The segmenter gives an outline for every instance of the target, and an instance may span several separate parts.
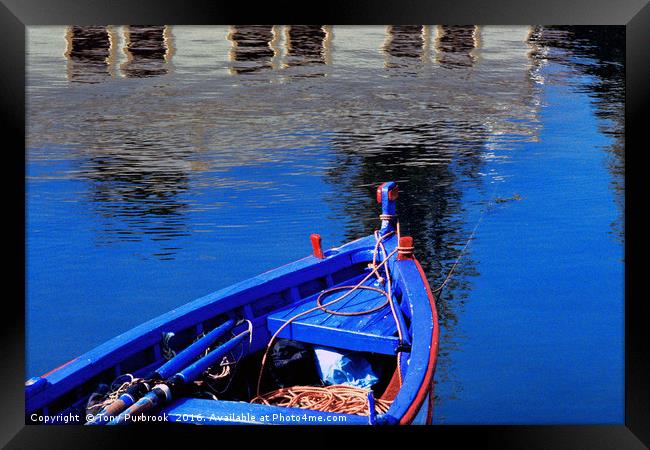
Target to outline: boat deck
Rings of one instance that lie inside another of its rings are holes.
[[[320,310],[309,313],[294,320],[280,332],[279,337],[296,340],[312,344],[323,345],[352,350],[394,355],[398,345],[397,331],[390,307],[387,305],[377,311],[361,315],[332,315]],[[358,312],[375,308],[385,303],[387,298],[379,292],[363,289],[354,292],[328,308],[343,313]],[[316,306],[318,294],[297,305],[293,305],[269,315],[267,323],[270,332],[274,333],[291,318]],[[322,306],[345,294],[348,290],[337,290],[324,295],[321,301]],[[368,286],[384,289],[384,287],[375,281],[366,282]]]

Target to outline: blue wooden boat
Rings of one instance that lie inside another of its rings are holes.
[[[431,422],[433,399],[433,379],[436,363],[439,332],[434,298],[422,268],[413,255],[413,242],[409,236],[401,236],[396,214],[397,184],[388,181],[377,188],[377,199],[382,208],[381,226],[374,234],[323,252],[319,235],[311,235],[314,254],[193,301],[118,336],[88,352],[39,377],[30,378],[25,385],[27,423],[82,423],[112,425],[138,420],[206,424],[284,423],[291,424],[402,424]],[[365,413],[340,412],[251,401],[261,389],[265,392],[263,365],[268,353],[279,342],[292,343],[306,349],[328,349],[343,355],[359,355],[370,363],[364,367],[379,368],[378,382],[366,388],[368,409]],[[226,385],[222,393],[202,392],[215,380]],[[103,399],[95,413],[85,417],[93,398]],[[374,407],[378,401],[387,406],[380,412]],[[236,395],[230,383],[238,385]]]

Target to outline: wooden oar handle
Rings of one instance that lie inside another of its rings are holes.
[[[124,411],[117,417],[107,424],[110,425],[120,425],[126,423],[131,417],[140,415],[151,409],[161,403],[167,402],[171,400],[171,392],[169,386],[162,384],[158,384],[146,395]]]
[[[148,393],[150,389],[149,383],[145,382],[139,382],[128,388],[120,397],[100,411],[94,418],[86,423],[86,425],[103,425],[118,415],[127,408],[134,404],[137,400]]]
[[[139,415],[144,413],[155,406],[157,402],[154,396],[147,395],[141,399],[132,406],[125,411],[124,414],[130,416],[134,416]]]
[[[104,425],[122,412],[122,411],[129,406],[122,398],[118,398],[112,403],[100,411],[93,419],[88,421],[85,425]]]
[[[123,400],[118,398],[118,399],[106,407],[103,413],[104,416],[115,416],[121,412],[127,407],[129,406]]]

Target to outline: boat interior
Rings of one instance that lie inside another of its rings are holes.
[[[258,411],[260,416],[274,410],[277,406],[249,403],[259,394],[294,385],[324,385],[314,349],[330,350],[365,361],[363,365],[373,377],[372,393],[377,398],[381,398],[395,373],[397,348],[401,345],[396,322],[385,295],[377,291],[386,289],[386,280],[378,274],[372,274],[373,248],[374,240],[370,237],[324,253],[322,260],[311,256],[186,305],[136,329],[112,340],[85,356],[85,360],[75,360],[59,372],[75,364],[85,366],[80,372],[89,372],[105,364],[119,354],[123,356],[85,381],[81,373],[77,377],[81,382],[73,387],[68,379],[69,391],[57,396],[55,371],[51,388],[27,396],[34,406],[41,402],[40,412],[47,414],[64,414],[72,411],[87,412],[90,396],[100,397],[125,381],[124,373],[139,379],[146,376],[201,337],[231,319],[237,323],[228,334],[211,345],[204,354],[221,346],[228,338],[250,330],[249,338],[212,367],[198,380],[183,387],[182,397],[174,399],[162,411],[187,417],[223,414],[223,421],[242,422],[241,417],[231,420],[227,416],[238,410],[245,412]],[[399,315],[407,329],[410,324],[410,310],[408,302],[402,302],[401,280],[396,276],[392,288],[392,298],[399,307]],[[276,332],[274,344],[260,382],[262,360],[269,342]],[[329,309],[323,310],[316,304],[326,305],[344,294],[348,294]],[[361,282],[362,286],[375,287],[348,292]],[[394,239],[386,239],[386,247],[395,247]],[[386,262],[392,272],[395,262],[393,258]],[[136,339],[136,335],[147,328],[151,330]],[[357,378],[363,378],[364,373],[356,373]]]

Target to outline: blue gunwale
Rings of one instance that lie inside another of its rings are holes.
[[[438,346],[434,332],[439,325],[435,320],[435,304],[430,303],[429,296],[430,288],[426,279],[418,268],[416,260],[405,260],[397,263],[393,269],[406,292],[402,295],[407,298],[412,319],[411,326],[412,345],[408,365],[402,386],[388,411],[385,415],[388,422],[398,422],[406,415],[407,411],[415,402],[419,402],[418,409],[425,403],[425,397],[418,398],[418,394],[424,387],[428,375],[432,382],[433,373],[427,373],[431,370],[435,370],[437,351],[431,352],[433,344]]]
[[[120,374],[120,363],[132,356],[151,348],[155,359],[133,375],[140,376],[161,364],[160,348],[161,332],[178,332],[194,326],[196,334],[203,332],[203,323],[218,316],[234,318],[237,313],[252,321],[254,326],[254,339],[248,351],[253,352],[264,347],[271,336],[266,324],[268,314],[253,318],[251,303],[285,291],[293,293],[298,285],[371,260],[375,237],[370,235],[325,252],[325,260],[309,256],[194,300],[117,336],[47,375],[30,380],[33,386],[26,387],[26,414],[39,410],[47,411],[47,406],[55,400],[73,391],[90,379],[108,371]],[[418,269],[414,260],[397,261],[394,256],[389,263],[397,288],[401,290],[408,316],[413,317],[410,328],[411,352],[402,354],[404,373],[403,384],[387,413],[378,417],[379,423],[398,423],[415,402],[422,403],[421,393],[422,385],[431,369],[430,358],[436,359],[430,352],[434,326],[434,315],[427,294],[427,282]],[[166,408],[169,413],[176,408],[196,411],[197,405],[211,405],[217,409],[236,402],[206,401],[197,403],[186,400],[179,400]],[[393,236],[384,241],[388,253],[397,246],[397,238]],[[260,405],[253,405],[256,410],[263,406],[271,411],[280,407]],[[234,331],[241,331],[246,327],[242,325]],[[350,423],[359,423],[357,418]]]

